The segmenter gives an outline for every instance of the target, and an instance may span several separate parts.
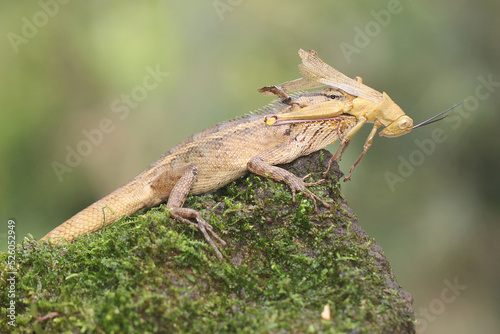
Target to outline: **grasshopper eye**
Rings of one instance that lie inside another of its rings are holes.
[[[411,118],[405,115],[400,117],[396,120],[390,124],[384,129],[380,132],[381,137],[382,136],[389,137],[395,137],[403,135],[411,131],[413,127],[413,122]]]
[[[399,124],[399,128],[404,130],[405,129],[411,128],[413,126],[413,122],[411,118],[403,116],[400,120],[398,126]]]

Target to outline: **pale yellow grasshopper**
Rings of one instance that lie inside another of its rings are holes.
[[[329,163],[325,176],[334,160],[340,160],[352,138],[366,122],[373,122],[374,125],[364,145],[363,151],[359,157],[354,163],[344,181],[349,180],[355,168],[372,144],[375,135],[380,127],[386,127],[380,132],[380,136],[393,137],[404,135],[415,128],[435,122],[445,117],[437,118],[457,105],[413,127],[413,120],[402,111],[385,92],[381,93],[363,84],[361,78],[351,79],[322,61],[315,51],[311,50],[307,52],[302,49],[298,51],[303,63],[298,66],[304,77],[275,86],[262,87],[259,92],[264,95],[277,95],[286,103],[292,105],[290,112],[277,115],[266,116],[265,123],[270,126],[307,121],[328,119],[345,114],[355,116],[358,123],[348,131],[343,138],[339,147]],[[299,105],[295,103],[288,93],[300,90],[315,88],[323,86],[329,86],[338,90],[350,97],[341,101],[333,97],[331,101],[310,105]]]

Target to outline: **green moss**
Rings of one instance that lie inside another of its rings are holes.
[[[390,269],[383,267],[374,253],[373,240],[359,232],[356,221],[344,210],[336,179],[313,189],[318,195],[323,191],[337,204],[330,211],[323,208],[316,214],[310,200],[301,195],[297,195],[297,203],[292,206],[290,193],[286,186],[251,174],[212,194],[188,197],[185,206],[200,210],[228,245],[222,250],[226,260],[220,263],[212,250],[197,230],[171,219],[164,205],[123,218],[109,227],[92,235],[80,238],[72,244],[53,246],[30,239],[17,246],[16,317],[18,332],[93,332],[98,333],[149,332],[184,333],[188,332],[289,333],[335,333],[354,332],[358,333],[412,331],[411,315],[399,291],[387,287]],[[6,291],[2,288],[0,328],[9,328],[6,305],[10,302]],[[0,253],[1,285],[7,286],[7,254]],[[322,320],[320,314],[327,303],[331,309],[331,320]],[[56,311],[58,316],[43,321],[37,318]]]

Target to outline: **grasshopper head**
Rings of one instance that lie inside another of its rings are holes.
[[[378,110],[376,112],[377,116],[377,120],[382,125],[386,126],[380,133],[381,136],[391,137],[395,137],[403,135],[411,131],[413,127],[413,120],[403,112],[399,106],[390,99],[390,98],[384,91],[382,101],[377,107]]]
[[[380,136],[391,137],[395,137],[403,135],[409,132],[413,129],[413,120],[409,117],[407,115],[403,115],[401,116],[391,123],[380,132]]]

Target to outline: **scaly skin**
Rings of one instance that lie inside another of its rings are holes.
[[[257,113],[222,123],[197,134],[170,150],[132,181],[80,212],[42,238],[55,243],[64,240],[72,241],[80,234],[96,231],[112,223],[121,216],[131,214],[142,208],[155,206],[168,199],[167,206],[173,218],[197,227],[222,261],[222,255],[209,234],[225,245],[197,210],[182,207],[189,193],[200,194],[220,188],[249,171],[262,176],[266,175],[289,186],[295,199],[295,193],[299,191],[312,200],[315,206],[317,201],[328,207],[327,203],[306,188],[312,184],[275,165],[290,162],[299,157],[316,151],[341,138],[341,143],[329,164],[325,176],[334,159],[340,160],[351,139],[366,122],[375,123],[364,145],[362,153],[353,165],[344,181],[350,178],[354,169],[370,147],[379,128],[384,127],[379,134],[388,138],[403,135],[413,130],[413,122],[389,96],[363,84],[361,78],[351,79],[322,61],[314,50],[298,50],[303,63],[299,65],[303,77],[277,85],[264,87],[258,90],[265,95],[276,95],[282,99]],[[300,94],[292,98],[287,94],[304,89],[313,89],[327,85],[331,88]],[[441,113],[415,127],[432,123]]]
[[[314,204],[318,201],[327,206],[325,202],[306,188],[309,184],[302,179],[289,172],[273,165],[291,162],[297,158],[321,149],[339,139],[339,135],[351,129],[356,123],[356,117],[343,115],[330,120],[306,122],[276,126],[269,126],[264,123],[265,116],[286,113],[299,108],[336,99],[343,103],[349,103],[356,97],[332,88],[327,88],[294,96],[293,102],[275,102],[259,112],[219,124],[192,136],[166,153],[139,175],[123,186],[75,215],[43,237],[42,240],[50,240],[53,244],[65,240],[72,242],[78,235],[94,232],[112,223],[122,216],[132,214],[142,208],[156,206],[168,199],[167,206],[171,211],[171,217],[195,226],[200,229],[221,260],[222,256],[208,234],[209,232],[224,246],[224,241],[220,239],[197,211],[182,207],[188,194],[200,194],[218,189],[250,171],[261,176],[268,175],[273,179],[288,184],[294,195],[298,191],[313,200]]]

